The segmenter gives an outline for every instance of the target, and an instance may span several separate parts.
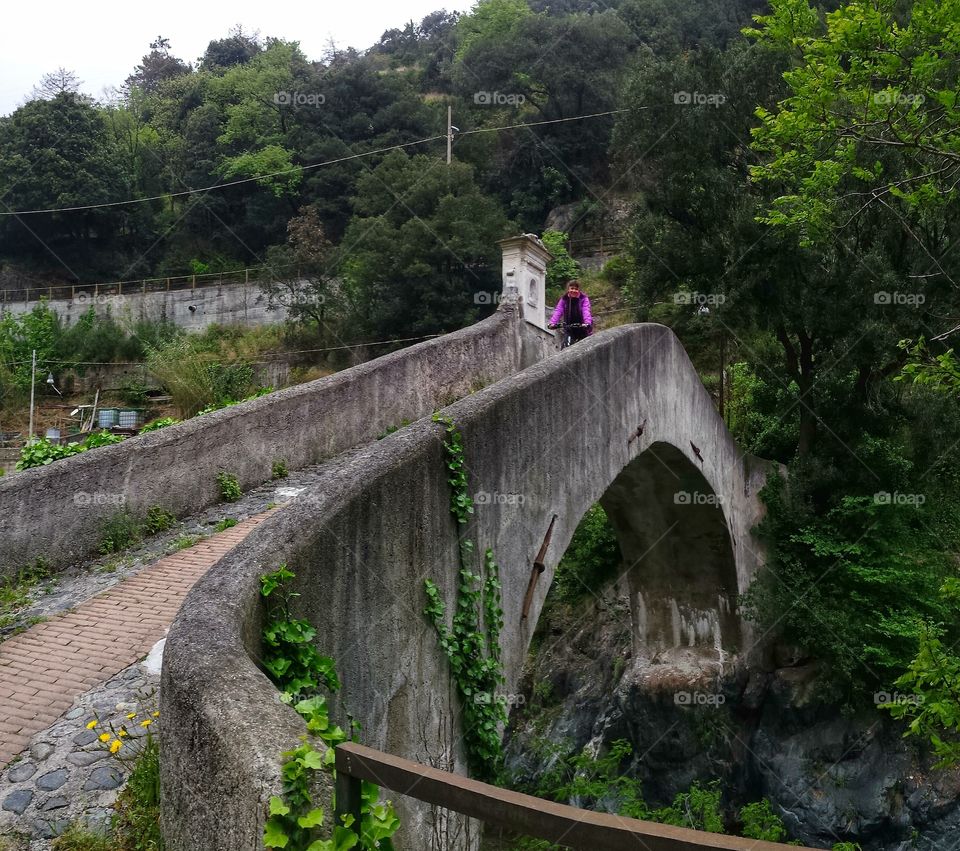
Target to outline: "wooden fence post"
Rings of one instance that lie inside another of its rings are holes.
[[[335,825],[339,826],[343,824],[342,816],[353,816],[352,826],[358,837],[360,833],[362,794],[362,781],[358,778],[353,777],[342,770],[338,770],[335,785]]]

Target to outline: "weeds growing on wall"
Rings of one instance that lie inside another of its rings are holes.
[[[216,477],[216,481],[221,498],[224,502],[237,502],[242,496],[242,492],[237,477],[231,473],[223,472],[219,472]]]
[[[158,534],[171,528],[176,521],[174,514],[160,506],[154,505],[149,508],[143,524],[143,529],[146,534],[151,535]]]
[[[334,747],[347,739],[347,733],[331,720],[327,698],[320,692],[335,693],[341,686],[332,658],[321,654],[312,644],[317,631],[308,621],[292,617],[291,602],[300,595],[289,590],[287,584],[295,575],[283,564],[275,572],[261,576],[261,596],[272,601],[263,633],[265,666],[271,679],[282,693],[281,700],[294,708],[305,721],[308,735],[300,745],[282,754],[283,795],[271,797],[263,840],[266,848],[282,848],[288,851],[346,851],[351,848],[392,850],[391,838],[400,825],[391,803],[379,801],[379,788],[372,784],[362,783],[361,825],[353,825],[353,816],[345,816],[343,824],[325,827],[323,809],[313,805],[312,789],[316,772],[323,771],[335,776]],[[357,726],[351,722],[352,733],[356,734]],[[322,747],[318,750],[312,741],[318,741]]]
[[[507,720],[506,697],[496,692],[504,681],[500,647],[500,634],[503,624],[498,567],[491,549],[485,551],[480,573],[473,573],[474,546],[472,541],[461,536],[459,581],[456,607],[451,627],[446,624],[446,607],[436,584],[429,579],[425,581],[427,604],[425,611],[436,629],[441,647],[447,657],[452,675],[461,699],[465,750],[471,773],[482,780],[495,781],[501,772],[503,757],[500,729]],[[446,437],[443,442],[451,492],[450,510],[459,529],[466,525],[473,510],[465,467],[462,438],[452,420],[434,414],[434,421],[444,425]]]
[[[142,538],[141,526],[135,517],[129,512],[124,510],[107,519],[101,527],[101,540],[99,550],[101,554],[117,553],[140,542]]]

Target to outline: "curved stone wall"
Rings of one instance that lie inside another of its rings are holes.
[[[283,458],[291,470],[310,465],[365,442],[405,419],[414,420],[482,386],[514,373],[550,352],[551,338],[521,320],[517,307],[504,304],[496,315],[469,328],[419,344],[320,379],[157,431],[0,480],[0,579],[42,555],[53,567],[61,567],[97,550],[104,522],[123,508],[139,516],[156,504],[180,516],[196,512],[220,500],[215,477],[220,470],[233,473],[245,490],[269,480],[273,461]]]
[[[297,575],[299,613],[318,626],[317,646],[335,658],[344,684],[339,703],[362,722],[362,742],[404,757],[462,772],[464,768],[451,682],[432,627],[424,616],[424,578],[434,578],[452,609],[458,578],[458,538],[449,511],[449,492],[438,425],[424,418],[388,438],[332,459],[319,483],[261,525],[192,590],[171,630],[166,647],[161,693],[164,733],[162,761],[164,832],[171,849],[259,849],[266,802],[279,788],[279,753],[296,742],[304,728],[257,666],[262,613],[257,577],[285,561]],[[643,323],[609,330],[446,407],[463,434],[471,489],[488,495],[476,509],[470,532],[478,553],[491,546],[500,565],[505,626],[501,638],[508,693],[514,689],[554,569],[586,509],[602,498],[609,507],[646,616],[634,615],[639,644],[673,652],[672,661],[735,663],[749,645],[749,635],[723,603],[748,586],[761,558],[749,532],[759,518],[765,466],[738,451],[677,338],[664,326]],[[683,480],[718,497],[689,520],[689,549],[682,534],[671,538],[670,558],[683,564],[680,583],[671,578],[668,558],[659,553],[650,573],[639,570],[645,546],[656,545],[682,503],[661,511],[673,488],[668,478],[654,482],[652,470],[661,463]],[[402,848],[432,847],[430,811],[404,800]],[[529,618],[521,620],[521,607],[535,555],[554,514],[558,517]]]

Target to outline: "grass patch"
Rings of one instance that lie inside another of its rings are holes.
[[[237,525],[238,521],[234,518],[227,517],[218,521],[214,527],[214,532],[222,532]]]
[[[116,553],[141,542],[142,538],[140,525],[132,514],[127,511],[123,511],[113,516],[103,524],[101,532],[101,543],[99,549],[101,554]]]
[[[145,536],[155,536],[173,527],[177,519],[172,512],[158,505],[149,507],[145,517],[141,520],[127,510],[118,513],[105,521],[101,528],[101,541],[99,549],[101,554],[119,553],[142,542]],[[103,572],[112,572],[123,562],[117,562],[113,567],[106,565],[102,568]]]
[[[272,465],[272,478],[275,480],[288,477],[289,471],[285,459],[279,459],[281,460],[274,461]]]
[[[15,575],[4,580],[0,581],[0,629],[5,629],[16,623],[18,613],[32,602],[31,592],[38,584],[49,576],[49,566],[43,558],[37,558],[33,564],[19,570]]]
[[[117,847],[107,834],[95,831],[82,825],[76,824],[70,826],[67,830],[53,841],[51,848],[55,851],[117,851]]]
[[[44,616],[33,616],[22,621],[5,636],[0,638],[0,642],[5,637],[12,637],[22,633],[32,626],[45,622],[49,619]],[[18,621],[15,615],[10,617],[0,618],[0,629],[7,628]]]
[[[116,851],[161,851],[163,844],[160,828],[160,782],[159,741],[151,736],[146,741],[127,782],[116,801],[114,821]]]
[[[180,535],[170,543],[167,549],[167,553],[174,553],[189,548],[193,546],[205,537],[199,534],[195,535],[185,534]]]

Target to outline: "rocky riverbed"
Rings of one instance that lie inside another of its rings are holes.
[[[529,778],[542,774],[553,758],[542,746],[543,741],[565,742],[567,754],[625,739],[633,745],[633,757],[626,771],[640,780],[647,803],[662,806],[694,782],[720,779],[728,811],[766,797],[793,837],[812,847],[827,848],[840,841],[859,843],[865,851],[949,851],[960,846],[960,771],[939,771],[919,740],[902,738],[903,727],[875,708],[873,695],[865,696],[864,708],[847,715],[818,698],[816,666],[788,653],[771,654],[770,665],[745,673],[728,672],[710,681],[691,678],[690,673],[655,664],[633,664],[628,599],[617,587],[610,587],[596,600],[574,607],[554,606],[542,617],[522,686],[526,701],[512,712],[507,747],[508,767],[519,776]]]

